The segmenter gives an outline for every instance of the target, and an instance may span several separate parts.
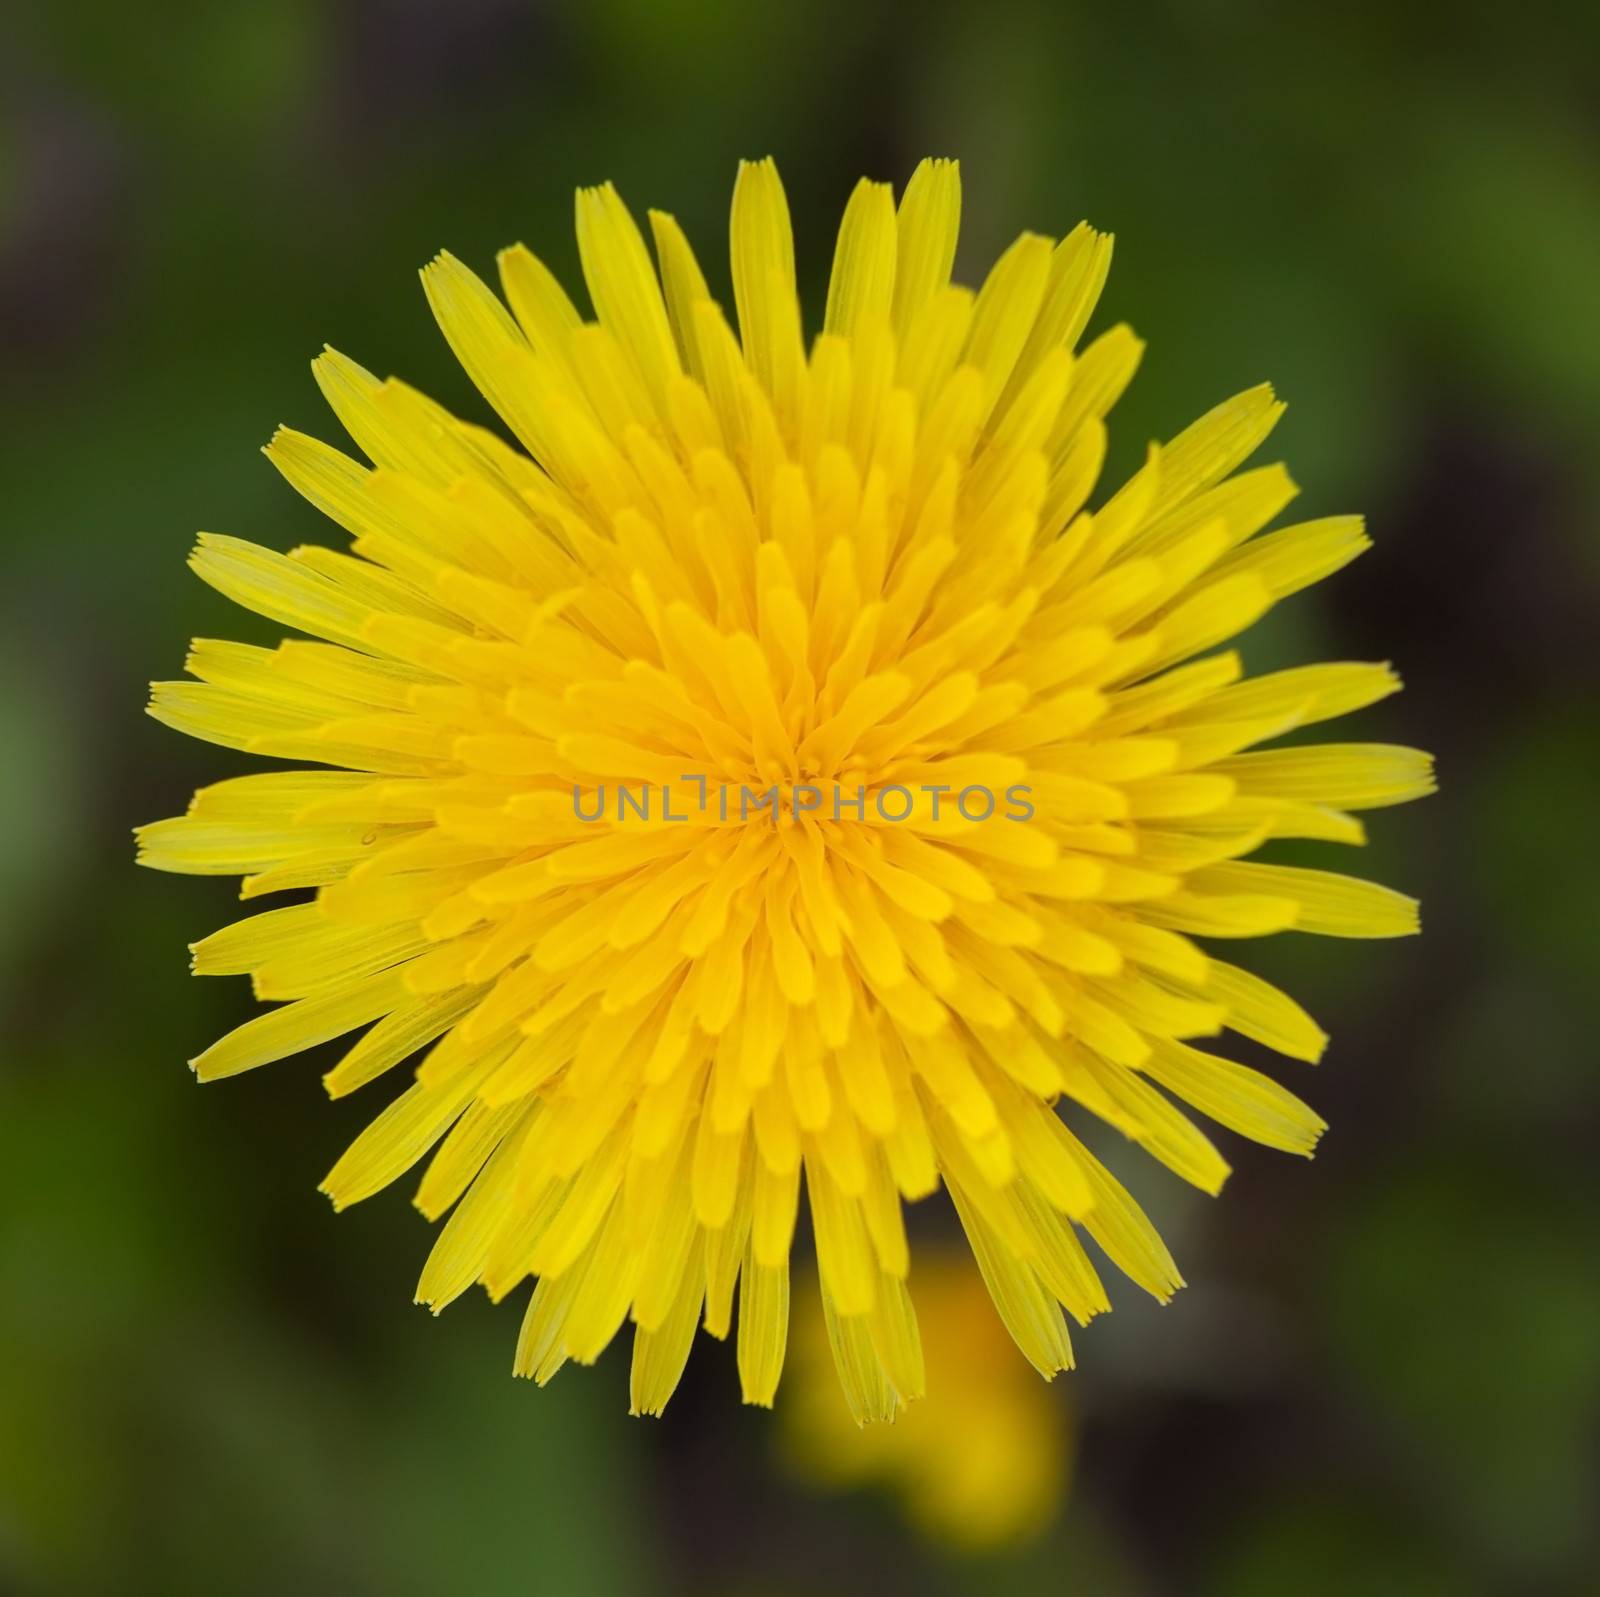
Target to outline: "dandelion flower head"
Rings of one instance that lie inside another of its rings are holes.
[[[502,436],[330,350],[312,363],[320,388],[364,460],[285,428],[266,451],[284,477],[353,541],[280,552],[203,534],[191,566],[223,594],[300,635],[273,648],[198,639],[184,681],[156,684],[151,713],[183,732],[285,763],[200,790],[186,815],[140,829],[143,862],[166,870],[242,876],[244,898],[277,901],[193,946],[197,973],[249,976],[266,1010],[192,1062],[211,1081],[359,1032],[325,1081],[333,1096],[408,1077],[324,1181],[336,1207],[368,1197],[425,1161],[414,1202],[440,1227],[416,1294],[436,1311],[477,1283],[499,1300],[532,1282],[514,1366],[543,1383],[566,1361],[592,1362],[631,1321],[633,1411],[659,1413],[681,1376],[697,1329],[735,1338],[743,1398],[770,1405],[785,1358],[792,1242],[804,1192],[830,1345],[852,1413],[886,1420],[924,1388],[904,1206],[946,1189],[1004,1326],[1046,1379],[1074,1361],[1068,1331],[1109,1307],[1094,1250],[1161,1301],[1182,1282],[1140,1206],[1072,1129],[1098,1117],[1208,1193],[1228,1166],[1180,1104],[1271,1147],[1309,1154],[1323,1122],[1270,1077],[1194,1044],[1227,1030],[1312,1061],[1326,1038],[1296,1002],[1214,951],[1214,942],[1293,930],[1362,939],[1415,931],[1412,900],[1350,876],[1247,859],[1268,839],[1363,840],[1356,812],[1430,791],[1430,761],[1411,749],[1349,742],[1256,747],[1386,697],[1399,683],[1386,664],[1316,664],[1247,679],[1227,640],[1367,547],[1361,519],[1342,515],[1264,532],[1297,491],[1281,465],[1241,470],[1281,411],[1267,386],[1231,398],[1162,446],[1114,493],[1096,494],[1111,411],[1143,347],[1122,325],[1077,348],[1106,279],[1112,240],[1090,228],[1017,239],[974,292],[950,282],[961,197],[956,165],[928,161],[903,191],[863,180],[845,207],[819,335],[805,336],[785,194],[771,161],[741,166],[731,208],[731,318],[671,216],[650,212],[654,250],[610,185],[577,193],[576,232],[592,317],[524,247],[499,256],[499,295],[448,254],[422,272],[429,305],[460,363],[505,425]]]

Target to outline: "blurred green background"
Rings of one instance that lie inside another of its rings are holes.
[[[27,1592],[936,1593],[1558,1593],[1595,1590],[1600,1327],[1593,1031],[1600,855],[1585,832],[1600,785],[1597,513],[1600,509],[1600,31],[1591,6],[1301,8],[1228,0],[1143,5],[728,3],[275,0],[271,5],[14,1],[0,20],[0,605],[0,998],[0,1590]],[[234,915],[230,884],[137,872],[127,828],[181,810],[193,785],[244,766],[141,716],[145,682],[177,674],[189,635],[239,636],[244,621],[183,568],[200,527],[276,545],[336,538],[254,453],[280,421],[333,437],[305,363],[325,340],[476,415],[412,273],[442,245],[485,270],[496,247],[521,238],[574,281],[571,188],[612,176],[634,206],[672,209],[717,271],[736,158],[772,152],[786,179],[814,310],[842,202],[860,173],[902,182],[924,152],[963,160],[967,282],[1023,226],[1058,234],[1083,215],[1119,236],[1100,326],[1129,319],[1151,348],[1115,420],[1117,470],[1221,397],[1269,376],[1291,404],[1270,452],[1292,463],[1307,515],[1365,509],[1377,548],[1251,638],[1248,663],[1393,658],[1410,687],[1351,730],[1438,751],[1443,796],[1375,818],[1372,872],[1424,897],[1426,936],[1405,945],[1276,940],[1257,954],[1335,1033],[1320,1071],[1281,1067],[1333,1124],[1314,1167],[1227,1140],[1237,1171],[1221,1200],[1197,1198],[1131,1148],[1115,1164],[1164,1225],[1192,1286],[1165,1312],[1131,1297],[1077,1340],[1082,1369],[1037,1393],[1076,1437],[1072,1490],[1036,1540],[987,1555],[946,1551],[882,1492],[821,1491],[796,1476],[768,1416],[740,1409],[730,1351],[703,1340],[664,1422],[626,1419],[626,1344],[541,1391],[508,1377],[518,1314],[471,1296],[437,1322],[409,1304],[429,1234],[398,1191],[335,1220],[314,1187],[373,1104],[325,1102],[314,1058],[199,1091],[183,1062],[250,1009],[244,982],[192,983],[183,945]]]

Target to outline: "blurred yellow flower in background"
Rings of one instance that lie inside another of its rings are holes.
[[[963,1551],[984,1552],[1025,1541],[1045,1530],[1059,1515],[1069,1490],[1074,1452],[1073,1427],[1066,1392],[1058,1386],[1043,1400],[1030,1373],[1013,1355],[1010,1339],[971,1260],[929,1248],[918,1256],[916,1283],[929,1395],[901,1406],[892,1424],[858,1426],[841,1400],[820,1297],[805,1294],[806,1307],[796,1316],[791,1373],[777,1408],[782,1448],[797,1475],[819,1487],[886,1489],[900,1502],[908,1518],[926,1535]]]
[[[151,713],[192,736],[306,766],[205,787],[185,815],[140,829],[141,860],[164,870],[243,876],[243,897],[311,891],[196,943],[197,973],[250,976],[259,999],[281,1002],[192,1061],[200,1080],[231,1076],[368,1027],[325,1080],[338,1097],[424,1053],[412,1083],[355,1142],[323,1184],[338,1208],[370,1196],[431,1155],[415,1203],[442,1227],[416,1292],[435,1312],[480,1282],[497,1301],[535,1277],[514,1366],[543,1383],[568,1359],[590,1363],[633,1321],[632,1410],[658,1414],[677,1385],[697,1329],[737,1337],[744,1399],[770,1405],[786,1356],[790,1251],[804,1178],[835,1359],[855,1417],[887,1419],[925,1386],[902,1205],[946,1187],[1009,1334],[1046,1379],[1073,1363],[1068,1327],[1110,1307],[1080,1234],[1162,1302],[1182,1278],[1143,1210],[1057,1114],[1057,1102],[1115,1126],[1200,1189],[1217,1192],[1229,1166],[1173,1098],[1264,1144],[1309,1155],[1323,1122],[1271,1078],[1190,1045],[1226,1028],[1308,1061],[1327,1039],[1295,1001],[1193,941],[1297,930],[1362,939],[1416,931],[1415,902],[1365,880],[1243,858],[1272,838],[1363,842],[1356,812],[1431,791],[1428,756],[1380,744],[1252,747],[1383,699],[1400,684],[1386,664],[1320,664],[1247,680],[1226,640],[1368,547],[1360,517],[1334,516],[1259,535],[1297,493],[1281,465],[1240,472],[1283,409],[1265,385],[1226,401],[1172,440],[1093,512],[1111,408],[1135,373],[1143,345],[1119,325],[1075,353],[1110,267],[1111,239],[1082,224],[1059,241],[1024,233],[974,292],[951,283],[962,195],[953,162],[923,162],[901,196],[864,179],[844,211],[820,337],[804,339],[788,203],[771,161],[741,167],[729,222],[736,336],[673,218],[651,213],[657,258],[611,186],[579,191],[576,228],[593,321],[524,247],[500,255],[502,299],[448,254],[422,273],[447,341],[523,449],[331,351],[313,363],[321,389],[371,466],[285,428],[266,451],[293,487],[355,537],[352,554],[203,535],[191,565],[224,595],[310,637],[271,649],[201,638],[186,662],[196,681],[155,684]]]

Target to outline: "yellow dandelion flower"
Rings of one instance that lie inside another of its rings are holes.
[[[929,1391],[925,1400],[910,1405],[893,1426],[855,1427],[840,1399],[821,1301],[797,1307],[790,1374],[777,1410],[784,1450],[797,1476],[824,1487],[888,1489],[921,1533],[966,1552],[985,1552],[1025,1542],[1041,1534],[1061,1511],[1071,1481],[1072,1439],[1068,1413],[1059,1402],[1041,1402],[1023,1361],[1007,1356],[1006,1334],[976,1273],[951,1253],[933,1246],[918,1259],[917,1281]]]
[[[192,1062],[211,1081],[368,1027],[325,1080],[344,1095],[421,1053],[412,1082],[359,1137],[323,1184],[337,1208],[372,1195],[432,1153],[414,1201],[442,1226],[416,1294],[436,1311],[477,1282],[497,1300],[535,1276],[514,1368],[543,1382],[567,1359],[590,1362],[633,1320],[632,1408],[659,1413],[677,1383],[698,1323],[725,1337],[738,1287],[738,1361],[745,1400],[770,1404],[785,1356],[791,1242],[804,1177],[829,1328],[857,1418],[887,1417],[924,1386],[902,1205],[947,1187],[1003,1321],[1044,1376],[1072,1365],[1067,1327],[1108,1307],[1080,1232],[1160,1300],[1181,1283],[1144,1213],[1055,1111],[1060,1101],[1110,1122],[1208,1192],[1228,1168],[1172,1097],[1261,1142],[1309,1153],[1323,1122],[1268,1077],[1191,1046],[1224,1027],[1310,1060],[1325,1036],[1287,996],[1193,942],[1288,929],[1370,938],[1415,931],[1414,902],[1366,881],[1243,859],[1268,837],[1361,841],[1353,812],[1428,792],[1429,759],[1409,749],[1346,743],[1251,752],[1259,742],[1374,702],[1399,686],[1387,665],[1332,663],[1245,680],[1226,639],[1366,547],[1360,519],[1336,516],[1257,536],[1296,491],[1279,465],[1235,474],[1280,414],[1266,386],[1231,399],[1175,438],[1092,513],[1109,412],[1142,348],[1124,326],[1073,352],[1106,278],[1111,239],[1090,229],[1018,239],[975,293],[949,282],[960,206],[956,165],[925,161],[902,194],[864,180],[845,209],[820,337],[804,342],[787,205],[771,161],[741,167],[730,216],[736,334],[672,217],[651,212],[657,260],[611,186],[578,192],[577,237],[594,320],[523,247],[499,256],[502,299],[448,254],[422,273],[447,341],[522,448],[329,350],[313,364],[322,391],[370,465],[285,428],[266,452],[294,487],[354,536],[350,553],[202,536],[191,565],[208,584],[306,637],[270,648],[197,640],[186,681],[155,685],[151,714],[186,733],[292,763],[200,790],[186,815],[140,829],[143,862],[173,871],[242,875],[244,898],[313,889],[310,899],[252,915],[194,946],[198,974],[250,974],[257,997],[278,1002]]]

